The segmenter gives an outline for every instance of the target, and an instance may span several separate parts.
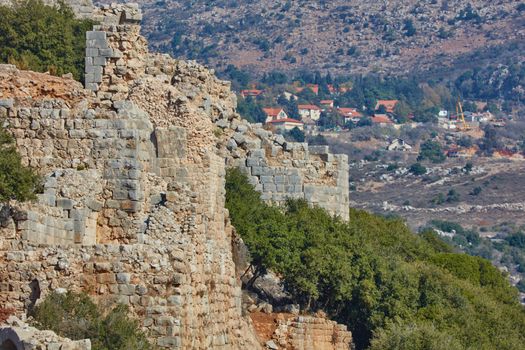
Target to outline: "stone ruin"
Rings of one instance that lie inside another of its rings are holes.
[[[136,4],[108,5],[94,11],[101,23],[86,35],[86,89],[74,80],[18,70],[14,66],[0,65],[0,117],[14,137],[23,162],[44,173],[44,186],[36,201],[29,203],[11,203],[0,211],[0,304],[21,316],[50,292],[61,290],[84,291],[101,301],[127,304],[157,347],[188,349],[259,349],[260,345],[247,318],[242,314],[241,291],[232,256],[232,229],[225,206],[225,167],[238,166],[245,171],[264,199],[279,204],[288,197],[303,198],[312,204],[324,207],[335,215],[348,219],[348,163],[346,157],[331,155],[326,148],[286,142],[281,136],[241,120],[235,111],[236,97],[230,90],[230,83],[218,80],[211,71],[195,63],[176,60],[166,55],[148,53],[146,40],[139,35],[141,14]]]

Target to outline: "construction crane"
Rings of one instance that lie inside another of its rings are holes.
[[[459,96],[458,99],[456,106],[456,111],[457,121],[460,122],[461,122],[461,128],[458,124],[456,129],[466,131],[470,130],[470,128],[467,124],[465,120],[463,109],[463,107],[461,103]]]

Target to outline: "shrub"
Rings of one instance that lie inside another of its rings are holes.
[[[293,142],[304,142],[305,140],[305,135],[303,131],[296,127],[293,128],[293,129],[285,133],[285,138],[290,140]]]
[[[128,308],[124,305],[117,305],[105,313],[92,301],[87,294],[69,292],[63,294],[53,293],[46,297],[43,302],[36,306],[32,312],[35,326],[42,329],[50,329],[62,336],[76,340],[88,338],[92,341],[92,350],[106,350],[115,349],[124,350],[131,349],[144,350],[152,348],[145,335],[140,329],[138,321],[128,317]]]
[[[53,74],[59,75],[71,72],[76,80],[83,80],[84,70],[85,42],[85,32],[92,29],[94,22],[87,20],[80,20],[76,19],[71,9],[60,0],[56,6],[45,5],[42,0],[22,0],[16,2],[11,6],[0,6],[0,57],[0,61],[17,65],[20,69],[28,69],[41,72],[48,71]]]
[[[20,156],[17,152],[13,139],[4,129],[0,128],[0,202],[4,203],[10,200],[15,200],[22,201],[31,200],[36,198],[35,193],[41,185],[41,178],[31,169],[22,165]]]
[[[426,174],[427,170],[421,163],[417,162],[413,164],[412,164],[409,169],[410,173],[411,173],[417,176]]]
[[[442,150],[441,146],[437,141],[428,140],[421,144],[419,155],[417,160],[420,161],[427,159],[434,163],[439,163],[443,162],[446,158]]]
[[[478,186],[474,188],[470,193],[470,195],[474,196],[478,196],[482,191],[482,188]]]

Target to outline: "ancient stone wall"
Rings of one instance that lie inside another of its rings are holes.
[[[0,116],[14,137],[23,162],[38,169],[43,175],[44,185],[35,202],[6,205],[0,212],[0,304],[21,314],[52,291],[84,290],[103,303],[119,302],[129,305],[155,343],[160,347],[188,349],[256,349],[260,346],[241,310],[241,291],[232,257],[232,231],[224,205],[225,164],[244,167],[266,199],[280,203],[291,192],[344,217],[344,211],[330,204],[344,186],[346,159],[299,144],[286,143],[278,136],[241,121],[235,111],[235,99],[228,82],[219,81],[209,70],[193,62],[176,61],[168,56],[148,53],[145,39],[140,36],[140,12],[136,5],[108,5],[96,11],[102,23],[87,34],[86,91],[74,81],[37,73],[19,71],[14,66],[0,65]],[[268,175],[257,174],[257,168],[275,171],[271,176],[275,187],[265,186]],[[287,176],[283,182],[277,169]]]
[[[113,57],[106,62],[117,70],[126,67],[128,72],[118,80],[119,91],[111,89],[117,80],[115,71],[105,65],[101,83],[96,92],[85,91],[70,83],[76,93],[63,94],[58,86],[69,84],[66,78],[61,80],[42,74],[20,72],[11,66],[0,66],[0,114],[5,118],[5,125],[15,138],[24,163],[34,166],[44,174],[44,188],[37,201],[4,208],[0,238],[0,303],[21,313],[53,290],[85,290],[103,303],[119,302],[127,304],[159,347],[191,349],[248,348],[258,349],[259,345],[241,312],[241,293],[231,254],[231,231],[224,206],[225,160],[217,154],[211,111],[202,107],[202,98],[187,99],[187,95],[172,85],[168,77],[145,73],[148,66],[184,70],[190,66],[162,56],[156,60],[147,53],[145,40],[139,36],[137,21],[124,16],[106,27],[112,48],[121,47],[123,62]],[[206,73],[206,81],[198,80],[203,90],[225,89],[205,68],[197,68],[196,72]],[[109,18],[116,13],[136,13],[136,6],[105,8]],[[161,95],[153,101],[141,90],[152,88]],[[194,90],[200,86],[193,82],[184,88]],[[135,69],[134,62],[140,62],[145,69]],[[206,100],[222,100],[219,95]],[[135,45],[126,50],[126,42]],[[126,95],[120,88],[132,91]],[[170,97],[177,102],[170,105]],[[163,105],[165,110],[154,110]]]
[[[352,340],[352,334],[348,331],[346,326],[338,324],[334,321],[328,320],[323,312],[319,312],[314,315],[300,315],[288,313],[277,313],[258,311],[249,314],[253,321],[254,327],[259,337],[265,344],[268,349],[279,350],[348,350]]]
[[[352,339],[352,335],[344,325],[340,325],[333,321],[328,320],[324,317],[306,316],[296,316],[291,318],[282,317],[278,319],[278,326],[274,333],[274,338],[280,349],[299,350],[348,350]]]
[[[304,199],[309,203],[326,209],[329,213],[339,216],[344,220],[348,220],[349,214],[349,193],[348,160],[347,155],[334,155],[329,152],[328,146],[310,146],[306,143],[287,142],[283,136],[264,129],[261,124],[251,124],[237,118],[230,121],[225,119],[218,119],[215,124],[226,132],[227,165],[242,168],[248,176],[251,183],[261,194],[262,199],[278,205],[284,204],[287,198]]]

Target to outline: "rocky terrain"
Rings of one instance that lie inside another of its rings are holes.
[[[100,302],[126,304],[157,347],[164,348],[197,349],[258,349],[265,345],[265,339],[257,338],[252,321],[246,317],[232,249],[233,231],[224,202],[226,165],[241,167],[267,201],[278,203],[288,196],[304,199],[348,219],[348,165],[346,156],[330,154],[326,148],[287,142],[277,135],[241,120],[235,111],[236,101],[228,82],[217,79],[212,72],[198,64],[148,52],[146,40],[139,34],[142,15],[136,5],[114,5],[96,9],[93,15],[102,23],[86,34],[86,88],[67,77],[59,78],[46,74],[21,71],[10,65],[0,65],[0,117],[5,118],[5,126],[14,138],[23,163],[36,169],[44,176],[44,185],[35,202],[11,203],[2,209],[0,236],[0,302],[4,311],[24,319],[28,309],[53,292],[84,291]],[[330,336],[341,334],[337,347],[350,347],[351,337],[346,328],[316,316],[297,319],[289,329],[295,339],[302,337],[296,329],[325,323],[331,326]],[[3,317],[9,323],[0,327],[1,346],[25,346],[22,339],[27,332],[39,333],[13,318]],[[89,342],[83,341],[76,345],[45,332],[47,349],[89,349]],[[293,349],[316,348],[315,342],[306,339],[293,345]],[[282,330],[280,337],[288,340],[287,330]]]
[[[454,0],[424,1],[341,1],[269,1],[249,2],[241,0],[205,1],[164,0],[160,1],[139,0],[144,9],[144,32],[154,50],[174,53],[178,56],[197,59],[221,70],[231,63],[255,73],[267,72],[275,69],[284,71],[309,69],[341,73],[384,72],[396,74],[447,67],[453,64],[459,67],[482,61],[484,57],[490,57],[493,64],[507,57],[522,58],[525,29],[524,9],[518,10],[519,1],[512,0],[498,1],[477,0],[473,1]]]
[[[477,158],[467,160],[455,159],[446,163],[429,167],[427,176],[416,176],[409,173],[407,168],[400,167],[394,171],[387,171],[385,166],[376,164],[356,163],[351,164],[352,175],[356,188],[351,192],[352,206],[386,214],[397,214],[406,219],[408,224],[415,230],[436,219],[458,222],[466,227],[483,228],[486,235],[496,234],[490,228],[506,222],[512,222],[519,226],[525,224],[525,219],[519,214],[525,210],[524,193],[521,185],[524,162],[500,159]],[[459,194],[459,200],[436,205],[431,201],[441,193],[445,196],[452,188]],[[464,168],[469,161],[475,164],[473,170],[467,173]],[[477,187],[482,189],[479,194],[473,196],[473,190]]]

